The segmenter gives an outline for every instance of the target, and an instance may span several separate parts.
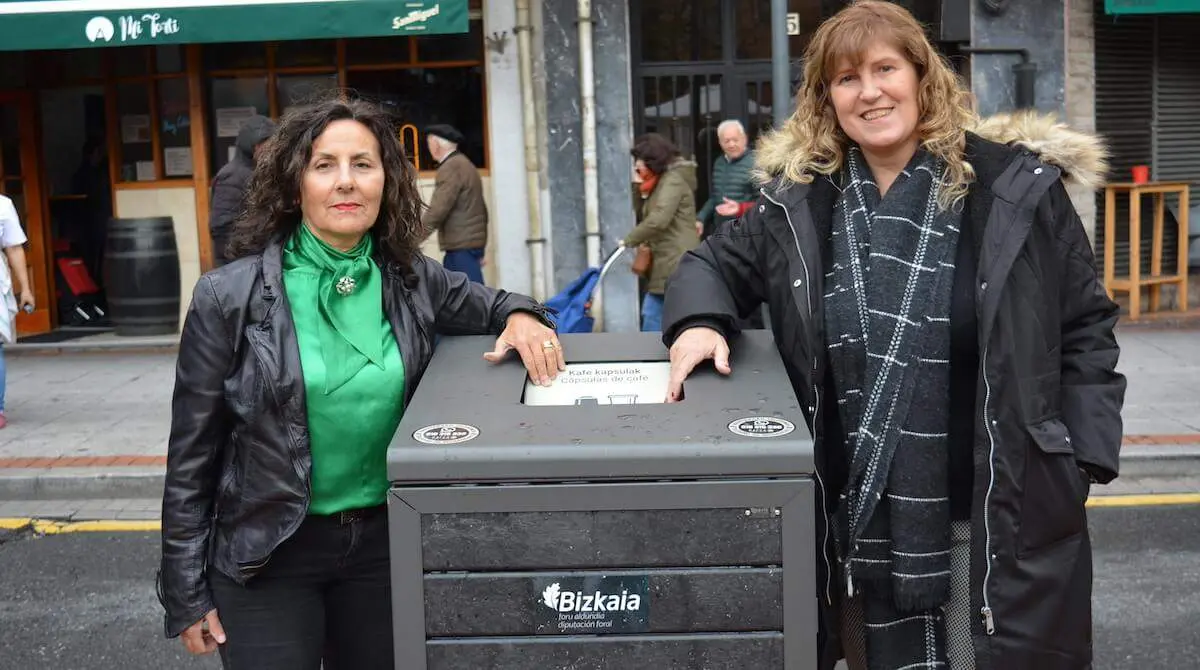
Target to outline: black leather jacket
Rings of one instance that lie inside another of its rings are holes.
[[[275,243],[259,256],[244,258],[202,276],[195,289],[180,341],[162,515],[162,558],[158,593],[166,612],[166,636],[175,637],[214,607],[205,574],[212,568],[243,584],[268,563],[274,550],[297,529],[308,511],[311,463],[305,407],[305,396],[296,331],[282,282],[281,247]],[[435,334],[500,334],[512,312],[527,310],[546,321],[546,310],[530,298],[469,282],[463,274],[450,272],[421,256],[407,278],[396,263],[383,266],[385,312],[393,328],[405,367],[405,401],[412,395],[433,353]]]

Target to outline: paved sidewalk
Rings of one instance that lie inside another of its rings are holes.
[[[59,500],[150,500],[160,496],[169,428],[175,353],[83,352],[52,353],[8,351],[8,428],[0,431],[0,501]],[[1170,480],[1170,492],[1200,492],[1200,450],[1200,330],[1121,329],[1118,336],[1123,348],[1120,370],[1130,378],[1124,414],[1126,434],[1120,485],[1101,490],[1106,493],[1122,492],[1129,482],[1131,494],[1153,492],[1149,481]]]
[[[1129,436],[1150,435],[1160,436],[1174,434],[1185,435],[1196,444],[1200,439],[1191,437],[1200,432],[1200,330],[1172,330],[1156,331],[1130,328],[1118,330],[1118,340],[1123,350],[1117,369],[1127,376],[1129,383],[1123,414],[1125,435]]]

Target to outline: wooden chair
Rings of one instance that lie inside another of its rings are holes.
[[[1188,211],[1189,207],[1189,184],[1185,182],[1149,182],[1145,183],[1115,183],[1107,185],[1105,191],[1105,228],[1104,283],[1111,299],[1118,290],[1129,294],[1129,316],[1136,321],[1141,315],[1141,288],[1150,288],[1150,312],[1160,311],[1162,285],[1177,285],[1177,310],[1187,311],[1187,288],[1189,241]],[[1128,193],[1129,203],[1129,275],[1123,278],[1115,278],[1117,197],[1119,193]],[[1164,275],[1163,266],[1164,228],[1166,206],[1165,197],[1170,194],[1177,194],[1179,198],[1178,229],[1178,258],[1176,271]],[[1141,266],[1141,200],[1143,196],[1154,198],[1153,230],[1149,273],[1144,275]]]

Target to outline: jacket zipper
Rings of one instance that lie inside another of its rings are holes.
[[[818,468],[814,461],[814,475],[818,485],[822,514],[825,520],[821,551],[822,561],[826,568],[826,603],[832,607],[832,567],[829,562],[827,553],[831,520],[826,507],[826,490]],[[769,201],[782,210],[792,233],[798,255],[801,261],[805,274],[805,282],[811,282],[811,275],[798,238],[798,234],[788,212],[787,208],[770,196],[765,189],[760,189],[760,193]],[[813,424],[813,434],[815,435],[819,422],[820,400],[815,375],[817,365],[814,358],[814,378],[812,386],[812,390],[814,401]],[[804,288],[810,319],[813,312],[812,307],[810,286],[806,284]]]
[[[273,545],[267,552],[264,557],[251,563],[238,563],[238,569],[251,571],[258,570],[265,566],[271,559],[275,551],[282,542],[282,540]],[[297,474],[304,481],[307,489],[310,484],[303,474],[303,469],[295,456],[295,444],[289,430],[287,438],[291,450],[290,459]],[[262,354],[262,349],[255,338],[250,338],[251,345],[255,350],[256,365],[258,366],[260,374],[266,379],[265,360]],[[283,415],[283,407],[279,400],[278,394],[274,385],[268,384],[268,389],[272,400],[278,411]],[[301,514],[289,527],[284,534],[284,538],[292,536],[303,522],[305,515]],[[260,328],[270,329],[269,323],[264,319]],[[306,508],[311,498],[311,492],[308,492],[308,498],[305,502]]]
[[[986,568],[982,586],[982,602],[981,615],[986,634],[990,636],[995,633],[995,624],[988,591],[992,566],[992,558],[990,524],[990,499],[995,483],[995,470],[994,461],[996,445],[991,423],[988,416],[988,410],[990,403],[991,389],[986,370],[988,350],[989,346],[985,345],[982,361],[985,387],[985,400],[983,410],[984,425],[989,438],[989,454],[988,458],[989,476],[988,487],[985,494],[983,512]]]

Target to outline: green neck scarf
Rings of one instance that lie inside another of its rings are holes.
[[[291,266],[312,268],[320,273],[316,298],[318,306],[321,353],[326,369],[325,394],[331,394],[352,378],[369,363],[384,367],[383,343],[379,326],[383,322],[382,274],[372,258],[374,243],[369,233],[349,252],[339,251],[316,237],[306,223],[302,223],[289,241],[285,251]]]

